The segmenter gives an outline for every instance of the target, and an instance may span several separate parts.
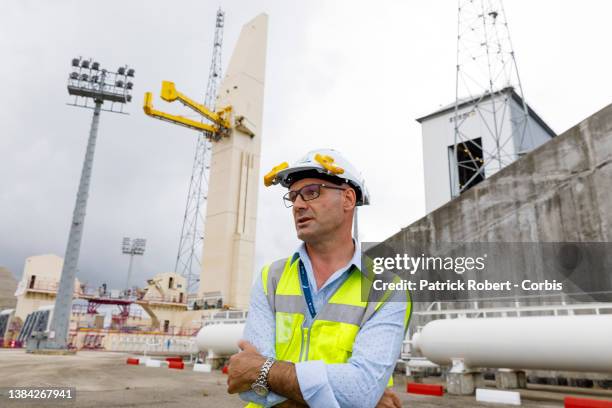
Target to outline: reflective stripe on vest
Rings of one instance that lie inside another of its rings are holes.
[[[310,328],[303,328],[305,303],[299,277],[298,258],[294,256],[285,260],[279,260],[270,265],[262,275],[264,290],[276,317],[276,357],[282,360],[296,362],[307,360],[323,360],[326,364],[346,362],[351,357],[354,340],[359,330],[388,299],[389,291],[379,302],[367,302],[362,300],[362,288],[363,273],[355,268],[350,272],[348,277],[331,297],[326,305],[317,314]],[[410,315],[411,305],[408,297],[405,325],[406,329]]]

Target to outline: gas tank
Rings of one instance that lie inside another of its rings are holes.
[[[437,320],[427,323],[420,332],[415,334],[412,339],[415,349],[436,364],[450,366],[453,359],[462,359],[467,367],[476,368],[480,367],[522,369],[532,369],[612,373],[612,315],[578,315],[576,316],[557,316],[494,318],[462,318]]]
[[[196,337],[196,344],[199,350],[203,352],[213,353],[217,356],[229,356],[238,352],[239,350],[237,343],[242,338],[245,325],[244,323],[220,323],[210,323],[201,328]]]

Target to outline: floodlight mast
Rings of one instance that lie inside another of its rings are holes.
[[[132,271],[133,259],[134,255],[143,255],[145,251],[146,243],[146,239],[141,238],[137,238],[132,240],[128,237],[124,237],[122,245],[122,254],[130,255],[130,259],[128,269],[126,288],[126,297],[130,292],[131,279]]]
[[[36,348],[57,349],[68,349],[68,336],[74,290],[74,286],[80,251],[94,156],[101,110],[126,114],[123,110],[124,105],[132,100],[131,91],[134,84],[130,81],[134,76],[134,70],[125,66],[119,68],[117,72],[109,71],[101,68],[99,62],[79,57],[72,60],[73,72],[69,73],[67,88],[69,95],[74,96],[74,101],[68,105],[93,109],[93,116],[73,214],[63,267],[48,336],[35,342],[28,342],[28,349]],[[110,107],[106,109],[102,108],[105,102],[110,102]],[[89,105],[92,100],[94,105]]]

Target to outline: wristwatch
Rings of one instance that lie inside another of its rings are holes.
[[[251,385],[251,389],[259,396],[264,397],[268,395],[269,391],[267,377],[268,379],[268,374],[271,368],[275,361],[275,359],[271,357],[268,357],[264,364],[263,364],[261,368],[260,373],[256,381]]]

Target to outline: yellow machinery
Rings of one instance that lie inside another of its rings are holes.
[[[146,92],[145,96],[143,109],[146,114],[152,117],[180,125],[192,129],[209,133],[214,140],[219,140],[223,137],[229,136],[231,125],[230,119],[232,108],[231,106],[224,107],[217,112],[213,112],[203,105],[199,104],[183,94],[177,91],[174,83],[169,81],[162,81],[161,98],[168,102],[173,102],[177,100],[183,104],[209,120],[212,124],[200,122],[178,115],[173,115],[154,109],[152,103],[153,96],[151,92]]]

